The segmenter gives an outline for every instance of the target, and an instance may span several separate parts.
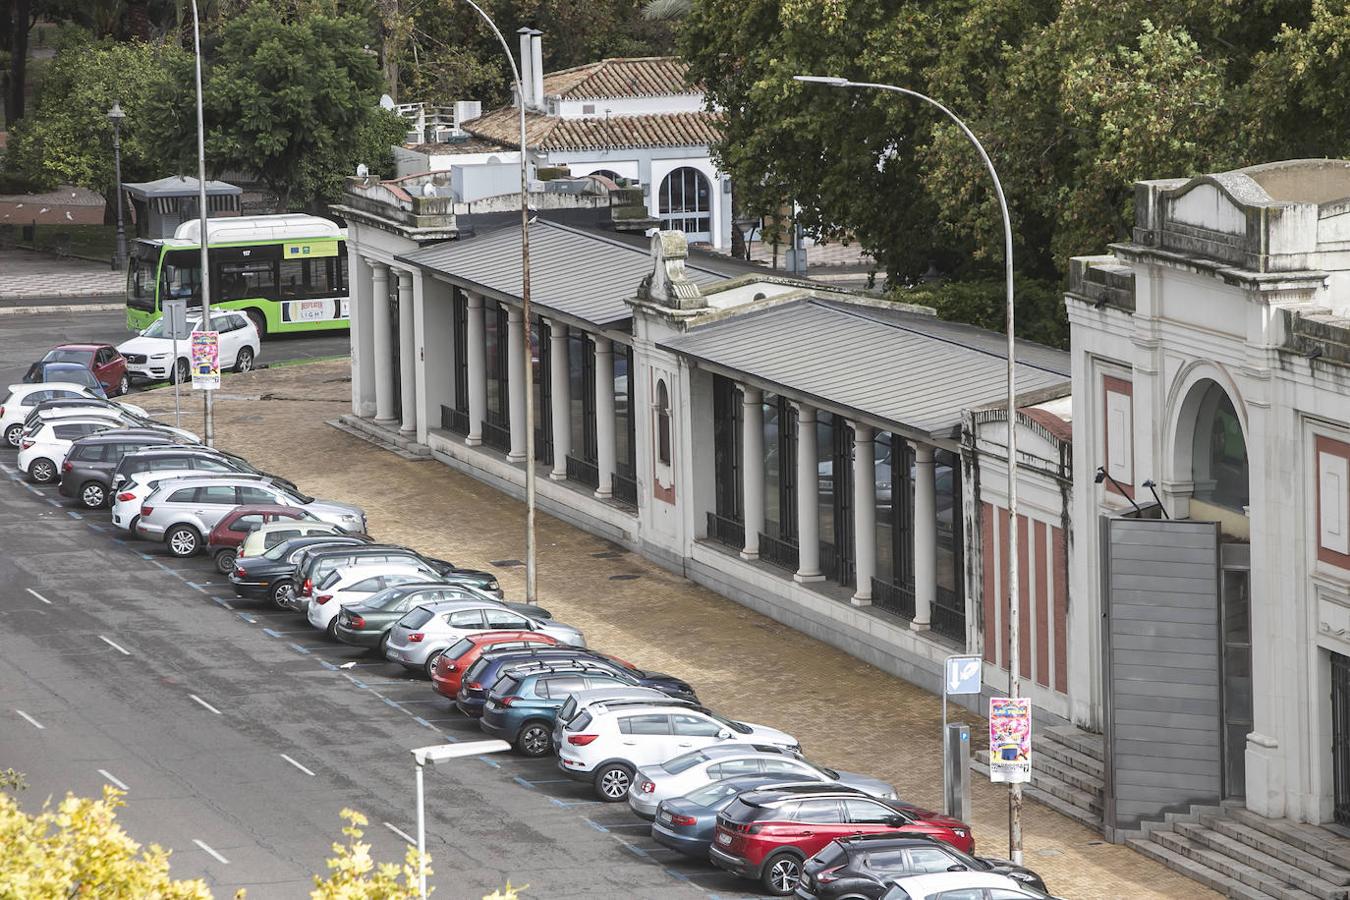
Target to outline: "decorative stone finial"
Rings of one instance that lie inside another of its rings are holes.
[[[651,239],[653,263],[652,271],[645,277],[638,291],[639,299],[676,309],[692,309],[705,307],[706,303],[698,286],[686,274],[685,261],[688,257],[687,240],[682,232],[653,229],[647,232]]]

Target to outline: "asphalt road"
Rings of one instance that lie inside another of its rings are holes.
[[[0,388],[21,380],[29,365],[52,346],[63,342],[94,341],[118,344],[132,336],[125,323],[125,312],[118,311],[47,312],[0,315]],[[260,366],[289,361],[344,355],[351,351],[347,332],[309,334],[265,339],[258,360]]]

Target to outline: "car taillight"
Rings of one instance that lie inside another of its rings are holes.
[[[519,696],[508,696],[502,698],[498,701],[502,707],[509,707],[515,702],[521,699]]]
[[[116,499],[120,502],[126,502],[135,499],[135,494],[131,492],[123,492],[118,494]]]
[[[140,514],[142,518],[147,517],[152,513],[154,508],[147,505],[143,505],[140,510]]]
[[[62,472],[69,472],[73,470],[74,466],[72,462],[64,461],[62,467]],[[31,446],[33,442],[28,442],[24,444],[25,448]]]
[[[237,565],[235,568],[235,576],[241,578],[246,577],[246,570],[241,566]]]
[[[301,593],[302,596],[309,596],[312,592],[313,587],[312,580],[307,578],[302,586]]]
[[[360,629],[364,628],[365,624],[364,618],[358,615],[350,615],[349,622],[349,627]]]
[[[818,883],[824,884],[828,884],[838,880],[840,870],[844,869],[844,865],[838,866],[823,870],[816,874],[815,878]]]
[[[575,746],[586,746],[593,742],[599,736],[596,734],[578,734],[578,735],[568,735],[568,743]]]
[[[332,595],[320,595],[314,598],[314,600],[318,605],[323,605],[332,599]]]
[[[675,814],[672,814],[670,818],[670,824],[680,826],[691,826],[697,823],[694,817]]]
[[[421,632],[415,632],[410,634],[408,639],[410,643],[416,643],[424,641],[425,634]]]
[[[642,783],[641,788],[641,792],[647,794],[654,793],[655,787],[655,783],[649,780]]]
[[[35,441],[30,439],[22,439],[20,445],[21,449],[28,449],[32,447],[35,443]]]
[[[480,682],[469,682],[466,686],[466,690],[480,690],[482,686]]]

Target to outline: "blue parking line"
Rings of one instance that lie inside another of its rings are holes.
[[[322,666],[327,669],[331,671],[337,671],[338,667],[332,663],[325,660],[320,659],[319,661]]]
[[[310,655],[310,650],[297,643],[292,642],[289,645],[291,648],[300,653],[306,655]]]
[[[500,768],[500,763],[485,756],[479,756],[478,759],[483,762],[494,768]]]
[[[100,525],[93,523],[85,523],[90,529],[102,532],[107,530],[105,526]]]
[[[388,706],[392,707],[396,709],[403,710],[399,703],[390,699],[386,697],[381,697],[382,701]]]
[[[78,520],[83,518],[81,514],[76,511],[70,510],[66,513],[71,517]]]
[[[265,627],[263,630],[263,632],[271,637],[276,638],[282,637],[281,633],[271,628]]]
[[[444,734],[443,736],[447,743],[458,743],[461,739],[455,736],[448,734]]]
[[[256,624],[257,619],[244,613],[237,613],[238,616],[244,621],[249,624]]]
[[[209,594],[205,587],[197,583],[191,582],[185,582],[188,586],[204,594]]]
[[[419,716],[414,716],[414,721],[426,728],[433,730],[439,730],[438,728],[424,718]]]
[[[516,776],[514,779],[516,782],[527,789],[533,789],[534,785],[526,779],[520,776]]]
[[[594,829],[602,833],[609,833],[609,829],[606,827],[592,820],[587,817],[583,817],[583,820]]]
[[[602,801],[594,800],[564,800],[553,797],[549,797],[550,802],[561,808],[569,808],[582,805],[599,805]]]
[[[688,882],[689,880],[688,876],[679,871],[668,867],[664,867],[663,870],[670,876],[682,882]]]
[[[646,860],[650,860],[649,854],[643,849],[635,845],[620,841],[621,844],[640,858]]]

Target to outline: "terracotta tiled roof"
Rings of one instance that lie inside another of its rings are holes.
[[[544,92],[546,96],[558,96],[569,100],[644,97],[698,94],[702,91],[686,82],[688,66],[684,61],[674,57],[643,57],[639,58],[612,58],[548,74],[544,77]]]
[[[721,138],[721,120],[717,114],[704,112],[680,112],[676,113],[572,119],[528,113],[526,117],[526,136],[529,147],[542,150],[569,150],[618,149],[640,147],[673,147],[709,145]],[[519,113],[515,107],[505,107],[464,123],[463,127],[474,135],[497,142],[504,147],[519,146]]]

